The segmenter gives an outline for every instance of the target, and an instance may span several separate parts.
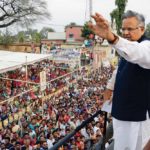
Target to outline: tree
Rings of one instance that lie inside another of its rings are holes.
[[[47,5],[45,1],[43,0],[1,0],[0,3],[0,28],[1,28],[7,27],[15,23],[20,23],[22,25],[28,25],[33,24],[38,18],[38,20],[42,20],[47,18],[48,20],[50,17],[50,15],[47,10]]]
[[[17,40],[15,41],[21,43],[26,42],[30,42],[28,41],[32,42],[31,41],[39,43],[41,40],[41,35],[38,31],[37,29],[32,29],[30,28],[26,31],[21,31],[16,34],[18,35],[15,35],[15,36]]]
[[[1,42],[0,40],[0,43],[6,45],[11,44],[16,40],[14,36],[12,36],[12,33],[6,28],[5,32],[1,33],[0,38]]]
[[[37,32],[36,32],[33,37],[33,41],[37,42],[35,43],[40,43],[41,39],[41,34]]]
[[[42,39],[46,39],[48,34],[48,32],[54,32],[54,29],[47,27],[43,27],[40,32],[41,38]]]
[[[117,7],[117,8],[113,10],[110,14],[112,23],[113,24],[115,20],[117,32],[120,36],[121,32],[120,31],[122,24],[122,16],[124,13],[127,1],[128,0],[115,0],[115,4]]]
[[[20,31],[17,35],[17,40],[18,38],[19,43],[23,43],[25,40],[25,32],[24,31]]]
[[[72,22],[68,25],[73,26],[78,25],[74,22]]]
[[[148,23],[146,27],[146,33],[145,31],[146,36],[150,38],[150,23]]]
[[[78,25],[74,22],[71,22],[71,23],[65,26],[65,28],[68,27],[76,26]]]
[[[3,38],[2,32],[0,30],[0,44],[2,44]]]
[[[82,33],[81,36],[87,39],[89,39],[90,35],[93,34],[94,34],[92,30],[90,29],[89,29],[87,21],[84,25],[82,31],[81,29]]]
[[[25,32],[27,36],[28,35],[31,35],[31,40],[38,43],[39,42],[41,41],[41,36],[37,29],[29,29]]]

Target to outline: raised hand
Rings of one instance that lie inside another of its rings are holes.
[[[95,26],[92,22],[89,22],[88,27],[89,25],[89,27],[94,33],[102,38],[106,39],[111,41],[114,37],[109,24],[107,20],[101,15],[97,13],[94,14],[96,15],[92,15],[92,18],[95,20],[96,24]]]

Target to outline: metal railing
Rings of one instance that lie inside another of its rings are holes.
[[[96,113],[89,118],[82,122],[81,125],[80,124],[77,128],[67,135],[62,139],[58,141],[59,142],[55,144],[50,150],[56,150],[60,147],[65,143],[72,137],[80,130],[84,127],[89,123],[93,121],[94,118],[100,114],[104,113],[100,110],[99,109]],[[103,143],[102,146],[103,148]]]

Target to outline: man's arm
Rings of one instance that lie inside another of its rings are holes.
[[[101,15],[97,13],[96,14],[92,16],[96,23],[96,25],[93,25],[90,21],[89,26],[89,28],[96,34],[102,38],[106,39],[117,51],[119,54],[121,56],[130,62],[137,64],[144,68],[149,69],[150,69],[150,41],[146,40],[140,43],[131,41],[129,41],[118,36],[113,33],[111,28],[107,20]]]
[[[150,41],[146,40],[140,43],[131,41],[129,41],[120,37],[119,38],[117,42],[117,43],[112,45],[117,51],[119,54],[120,55],[128,61],[133,63],[136,64],[137,64],[144,68],[149,69],[150,69]]]
[[[108,80],[107,87],[105,88],[107,88],[104,93],[104,100],[111,100],[112,98],[114,87],[115,82],[116,78],[116,75],[118,67],[113,71],[113,72],[112,76],[110,80]]]
[[[112,76],[110,80],[108,80],[107,87],[107,89],[109,89],[113,91],[114,90],[114,86],[116,78],[116,74],[117,74],[118,67],[115,67],[117,68],[113,71]]]
[[[150,139],[147,144],[145,146],[143,150],[150,150]]]

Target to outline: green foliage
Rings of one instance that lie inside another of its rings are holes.
[[[115,20],[117,32],[120,36],[121,32],[120,31],[122,24],[122,16],[124,13],[127,2],[127,0],[116,0],[115,3],[115,4],[117,7],[117,8],[113,10],[110,14],[112,23],[113,24]]]
[[[81,36],[87,39],[89,39],[90,34],[94,34],[92,30],[90,28],[89,30],[88,23],[85,23],[82,30],[81,30],[82,32]]]
[[[25,42],[25,33],[22,31],[18,33],[17,38],[20,44],[21,43]]]
[[[41,39],[41,34],[39,33],[35,33],[34,37],[34,41],[37,43],[40,43]]]
[[[6,45],[11,44],[15,41],[15,37],[11,35],[13,34],[9,31],[8,30],[6,27],[6,31],[0,34],[0,44],[2,44]]]
[[[1,32],[0,30],[0,43],[3,44],[8,44],[16,42],[22,43],[26,42],[30,42],[32,41],[36,43],[40,43],[42,38],[47,38],[48,31],[49,32],[54,32],[54,30],[52,28],[44,27],[43,28],[40,32],[36,29],[32,29],[30,28],[26,31],[19,31],[16,35],[12,35],[12,34],[7,28],[5,32]]]
[[[38,43],[41,41],[41,35],[38,31],[37,29],[29,29],[26,31],[26,35],[32,36],[31,37],[31,39],[30,40],[35,42]]]
[[[150,38],[150,23],[148,23],[146,27],[146,31],[145,32],[146,36]]]
[[[49,32],[54,32],[55,30],[51,28],[47,27],[43,27],[40,32],[41,38],[42,39],[47,39],[48,33]]]

